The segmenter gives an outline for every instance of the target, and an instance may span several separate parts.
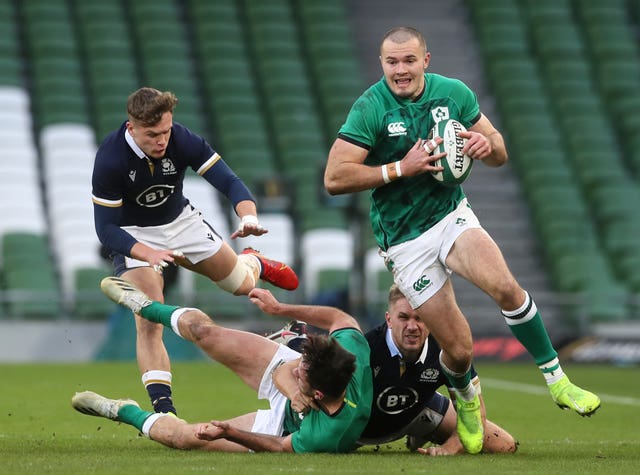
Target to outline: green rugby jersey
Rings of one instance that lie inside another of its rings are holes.
[[[425,74],[426,88],[416,100],[400,98],[393,94],[384,78],[370,87],[354,103],[338,135],[342,139],[367,149],[369,153],[364,163],[371,166],[377,166],[401,160],[419,138],[426,139],[431,129],[438,121],[450,118],[457,120],[468,129],[480,119],[480,111],[476,96],[466,85],[458,80],[431,73]],[[404,177],[370,191],[370,216],[374,235],[379,246],[383,249],[416,238],[434,225],[454,209],[465,196],[460,186],[445,186],[437,182],[429,172],[413,177]]]
[[[310,410],[303,419],[291,408],[290,399],[287,403],[284,424],[285,432],[293,433],[292,442],[293,449],[297,453],[316,452],[329,452],[336,453],[352,451],[358,447],[357,442],[368,421],[371,410],[373,393],[372,375],[369,362],[370,358],[370,351],[368,343],[363,334],[355,328],[345,328],[331,332],[331,337],[336,339],[340,345],[356,357],[356,369],[347,387],[342,408],[331,416],[320,410]]]

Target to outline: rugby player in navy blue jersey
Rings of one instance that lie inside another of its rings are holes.
[[[370,364],[373,376],[374,392],[371,417],[359,441],[363,444],[384,444],[407,436],[407,447],[429,455],[452,455],[466,453],[456,433],[456,417],[454,405],[449,399],[437,392],[438,388],[450,385],[444,374],[439,360],[440,348],[417,312],[411,306],[395,284],[390,288],[385,322],[366,334],[371,351]],[[484,436],[483,451],[487,453],[507,453],[516,451],[517,443],[509,433],[484,417],[484,402],[480,395],[484,423]],[[480,394],[480,384],[478,376],[472,366],[472,382]],[[420,448],[428,442],[439,444],[425,449]],[[449,387],[450,396],[455,397],[454,389]]]
[[[254,288],[259,278],[285,289],[294,290],[298,285],[298,278],[294,271],[283,263],[270,260],[248,247],[238,256],[183,194],[183,182],[186,170],[190,167],[228,198],[240,219],[240,225],[230,238],[264,234],[268,231],[258,222],[255,199],[241,180],[204,139],[173,120],[173,112],[178,100],[173,93],[144,87],[129,95],[127,106],[128,120],[104,139],[96,154],[92,180],[95,227],[101,243],[111,252],[115,275],[133,283],[155,301],[164,302],[162,269],[172,263],[206,276],[221,288],[235,295],[246,295]],[[142,378],[156,412],[176,412],[172,399],[170,360],[162,340],[162,326],[147,321],[136,315],[137,342],[136,347],[137,359]]]

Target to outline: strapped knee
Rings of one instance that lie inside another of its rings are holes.
[[[252,272],[248,265],[240,259],[238,259],[233,269],[228,276],[221,280],[214,282],[222,289],[233,294],[241,287],[246,277],[250,277],[253,281],[253,285],[255,285],[255,280]]]

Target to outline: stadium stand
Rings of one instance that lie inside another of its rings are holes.
[[[199,92],[200,88],[195,62],[185,24],[182,18],[182,10],[179,4],[172,0],[140,0],[130,4],[128,11],[131,15],[131,22],[138,48],[137,59],[141,62],[143,82],[161,90],[172,90],[179,98],[179,118],[175,119],[201,135],[207,130]]]
[[[98,240],[93,226],[93,210],[91,200],[91,173],[96,149],[93,129],[85,124],[58,124],[46,126],[42,131],[40,141],[43,160],[43,173],[46,184],[45,195],[47,199],[52,246],[59,269],[64,298],[69,309],[75,316],[85,318],[92,315],[101,316],[110,305],[100,294],[98,285],[100,278],[108,275],[107,266],[100,256]]]
[[[499,104],[516,164],[532,208],[532,213],[545,249],[548,264],[558,290],[577,292],[589,298],[577,313],[587,312],[591,319],[622,319],[629,312],[625,306],[628,296],[621,272],[616,272],[615,257],[603,241],[608,225],[603,219],[625,207],[611,195],[595,191],[606,183],[625,188],[634,186],[628,175],[621,157],[620,147],[605,107],[605,100],[598,92],[594,79],[594,62],[588,53],[582,22],[577,21],[573,5],[567,1],[487,2],[470,1],[470,5],[476,19],[475,24],[482,48],[487,41],[486,64]],[[521,47],[499,50],[485,25],[504,18],[509,18],[509,28]],[[584,272],[590,261],[599,272]],[[516,92],[526,100],[507,100]],[[501,5],[502,15],[494,15],[497,3]],[[544,151],[535,150],[544,142]],[[581,1],[575,11],[583,11]]]
[[[339,291],[349,287],[353,266],[353,237],[348,230],[326,226],[306,231],[301,237],[301,252],[304,257],[303,280],[305,287],[305,299],[311,300],[321,293]]]
[[[5,232],[1,237],[1,263],[3,272],[4,308],[8,316],[15,319],[34,318],[54,319],[59,318],[64,314],[61,299],[60,290],[56,281],[57,277],[50,254],[46,236],[41,233],[17,232]]]
[[[252,47],[250,51],[261,85],[259,91],[265,99],[265,110],[270,117],[278,167],[286,173],[296,171],[291,180],[295,194],[294,207],[295,217],[301,231],[323,226],[327,221],[340,222],[340,213],[323,208],[322,197],[325,190],[321,187],[322,165],[328,151],[320,115],[300,39],[301,35],[291,3],[285,0],[262,2],[258,0],[249,0],[243,3],[247,29]]]
[[[53,259],[49,251],[46,221],[38,167],[38,158],[33,136],[30,98],[27,90],[16,19],[17,15],[12,2],[4,0],[0,2],[0,105],[0,156],[4,157],[0,179],[0,245],[2,250],[0,256],[0,280],[2,292],[0,316],[13,319],[34,318],[54,318],[61,315],[60,292],[56,282],[56,273]]]
[[[202,78],[204,101],[215,125],[214,146],[239,176],[253,189],[265,180],[275,176],[275,161],[266,121],[262,111],[263,105],[259,95],[239,9],[239,3],[231,0],[211,2],[204,0],[191,0],[187,3],[189,20],[194,24],[193,38]]]
[[[131,34],[125,21],[123,5],[119,2],[73,2],[74,12],[77,23],[81,47],[81,52],[85,68],[91,109],[96,138],[100,141],[110,132],[120,126],[126,118],[126,97],[141,85],[133,49]]]
[[[203,134],[256,193],[265,207],[262,220],[272,231],[262,238],[232,244],[249,244],[272,256],[297,264],[304,276],[302,295],[307,300],[329,288],[349,286],[354,242],[343,238],[350,233],[353,212],[366,212],[366,193],[348,199],[327,196],[322,185],[322,172],[328,148],[352,101],[363,89],[347,2],[340,0],[317,2],[294,0],[197,0],[91,1],[52,0],[23,2],[0,0],[0,155],[12,157],[0,179],[0,235],[3,245],[3,286],[31,283],[52,294],[44,303],[16,306],[4,299],[8,315],[52,317],[66,311],[80,318],[99,318],[110,310],[96,291],[96,282],[107,270],[98,253],[90,206],[90,172],[96,143],[123,121],[126,95],[143,84],[175,91],[180,100],[175,119]],[[590,321],[618,321],[638,314],[638,306],[628,305],[640,291],[640,246],[635,238],[640,222],[633,207],[638,201],[639,154],[640,58],[636,39],[640,9],[639,0],[599,2],[584,0],[468,0],[455,3],[468,7],[511,154],[555,291],[578,301],[574,315],[586,315]],[[25,277],[4,249],[18,232],[25,242],[39,241],[44,277]],[[358,245],[364,247],[367,299],[381,299],[390,281],[367,230]],[[222,300],[213,283],[180,273],[179,298],[218,311]],[[229,207],[197,189],[209,186],[197,177],[199,183],[186,192],[226,237],[230,234]],[[336,240],[346,247],[334,263],[318,262],[310,241],[321,247]],[[274,184],[289,197],[279,209],[269,209],[262,192]],[[252,311],[233,296],[223,310],[242,318]]]

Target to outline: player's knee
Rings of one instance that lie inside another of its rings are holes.
[[[255,281],[252,270],[242,259],[238,259],[231,272],[223,279],[215,282],[220,288],[235,295],[246,295],[255,285]]]
[[[441,355],[441,364],[442,364],[455,373],[466,373],[471,366],[473,355],[472,345],[455,344],[448,347],[443,347],[443,355]]]
[[[167,432],[163,442],[167,445],[172,448],[183,450],[189,450],[194,448],[193,437],[187,425],[187,424],[182,423],[180,424],[175,424],[170,431]]]
[[[525,298],[525,292],[513,277],[500,282],[490,294],[499,307],[500,309],[511,310],[518,308],[522,305]]]
[[[199,314],[193,314],[193,318],[191,318],[185,322],[192,341],[198,345],[201,345],[202,343],[217,337],[221,327],[217,326],[206,314],[199,312]]]

